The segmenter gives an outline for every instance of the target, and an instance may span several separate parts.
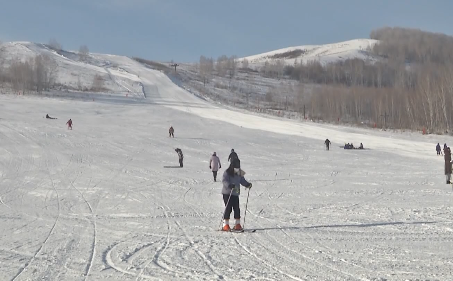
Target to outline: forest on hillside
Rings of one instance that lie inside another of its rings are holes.
[[[250,69],[246,59],[236,66],[234,57],[221,56],[218,61],[202,56],[198,68],[199,75],[206,84],[214,73],[232,79],[237,71],[254,72],[265,78],[290,79],[299,82],[295,100],[303,101],[303,110],[307,110],[310,119],[361,124],[367,124],[371,126],[402,129],[425,130],[432,133],[451,133],[453,123],[453,84],[453,37],[421,30],[396,27],[386,27],[371,31],[370,38],[380,41],[365,52],[375,60],[350,59],[325,65],[316,60],[303,64],[285,65],[280,58],[272,59],[259,69]],[[301,103],[285,104],[285,109],[297,111],[302,110]],[[307,85],[316,85],[316,87],[309,87],[311,92],[307,95]],[[277,89],[273,95],[280,94]]]
[[[322,75],[332,75],[333,69],[340,73],[337,79],[326,80],[325,86],[317,88],[317,93],[311,96],[311,113],[313,117],[329,120],[343,119],[349,122],[359,122],[376,123],[380,126],[403,129],[417,129],[435,133],[450,133],[453,120],[453,89],[453,37],[414,29],[385,27],[371,32],[370,37],[380,41],[369,51],[380,57],[380,61],[374,64],[367,64],[363,61],[355,60],[324,66]],[[301,76],[300,81],[306,81],[306,77]],[[309,66],[301,66],[302,69]]]

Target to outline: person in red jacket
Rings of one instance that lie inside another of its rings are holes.
[[[72,130],[72,123],[73,123],[71,119],[69,119],[66,124],[68,125],[68,129]]]

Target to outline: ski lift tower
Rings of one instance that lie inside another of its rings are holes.
[[[176,73],[176,71],[177,66],[179,66],[179,64],[175,63],[173,63],[169,65],[172,67],[174,67]]]

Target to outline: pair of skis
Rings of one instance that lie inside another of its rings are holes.
[[[232,229],[228,231],[226,231],[222,229],[218,230],[221,231],[225,232],[238,233],[252,233],[256,232],[256,229],[248,229],[236,230]]]

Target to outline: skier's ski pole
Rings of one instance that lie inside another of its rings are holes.
[[[230,199],[232,195],[233,190],[232,188],[230,193],[226,204],[225,207],[221,221],[219,227],[219,229],[222,229],[222,222],[224,219],[225,213],[229,203]]]
[[[245,229],[245,222],[247,211],[248,202],[250,190],[252,188],[248,188],[248,192],[247,196],[246,205],[245,209],[244,218],[243,228]]]

